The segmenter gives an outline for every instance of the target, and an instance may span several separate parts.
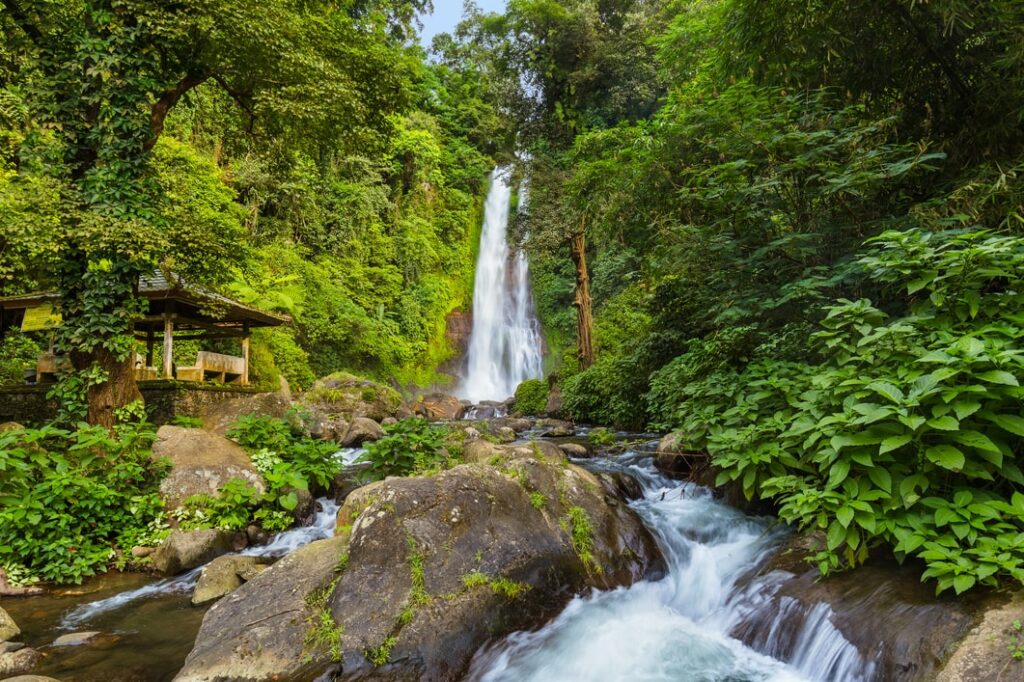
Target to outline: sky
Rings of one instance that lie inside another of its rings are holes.
[[[452,31],[461,19],[463,10],[463,0],[433,0],[434,10],[432,15],[425,15],[421,17],[424,27],[422,33],[421,44],[428,48],[434,36],[439,33]],[[505,9],[505,0],[474,0],[483,12],[499,12]]]

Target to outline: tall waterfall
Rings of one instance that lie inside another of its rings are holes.
[[[542,377],[542,349],[540,329],[535,315],[529,283],[528,261],[522,249],[510,249],[507,239],[507,232],[512,192],[505,171],[499,168],[492,172],[490,188],[485,206],[484,219],[475,276],[473,304],[473,325],[468,349],[466,373],[460,388],[461,397],[475,402],[483,400],[502,400],[512,395],[521,380]]]

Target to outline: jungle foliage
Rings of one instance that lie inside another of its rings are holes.
[[[875,550],[920,561],[940,591],[1023,579],[1024,484],[1018,462],[1024,452],[1021,270],[1024,241],[1024,13],[1015,1],[763,2],[756,0],[571,0],[511,0],[505,16],[471,16],[458,33],[466,45],[488,45],[504,108],[517,119],[525,154],[519,170],[530,178],[530,199],[518,226],[531,252],[537,303],[555,358],[565,407],[577,420],[682,431],[684,445],[709,451],[724,483],[734,480],[750,496],[773,500],[784,520],[826,532],[827,545],[816,559],[823,572],[860,564]],[[593,302],[596,362],[581,366],[568,348],[579,331],[574,314],[574,271],[569,236],[585,233]]]

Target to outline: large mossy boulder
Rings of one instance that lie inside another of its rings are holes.
[[[167,458],[172,466],[170,472],[160,485],[161,496],[169,509],[180,506],[187,498],[198,494],[216,496],[219,490],[232,479],[241,479],[261,493],[266,491],[264,481],[247,454],[239,445],[221,435],[197,428],[189,428],[167,425],[158,429],[152,451],[153,459]]]
[[[441,393],[432,393],[425,395],[421,395],[407,406],[415,415],[420,416],[432,422],[443,421],[455,421],[462,418],[466,408],[460,399],[452,395]]]
[[[206,407],[199,415],[203,422],[204,428],[220,435],[225,435],[232,425],[242,417],[251,415],[275,417],[281,419],[286,419],[290,416],[291,406],[289,394],[283,391],[268,393],[257,393],[214,403]]]
[[[363,417],[379,422],[390,417],[400,417],[405,415],[401,395],[390,387],[346,373],[335,373],[319,380],[306,392],[302,395],[299,402],[311,415],[314,420],[323,420],[327,422],[340,421],[348,423],[355,417]]]
[[[207,615],[178,681],[226,679],[267,680],[308,680],[329,671],[333,679],[388,680],[460,680],[475,652],[484,644],[518,629],[535,627],[558,613],[572,596],[593,587],[610,588],[631,583],[662,566],[655,542],[636,514],[600,479],[569,462],[557,446],[546,442],[508,448],[477,440],[465,448],[466,463],[434,476],[388,479],[352,492],[339,513],[339,536],[296,552],[220,601]]]

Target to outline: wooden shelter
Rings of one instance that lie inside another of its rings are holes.
[[[249,383],[249,338],[253,328],[279,326],[290,322],[290,318],[262,311],[198,286],[187,283],[172,273],[158,271],[151,276],[139,278],[138,297],[148,301],[147,314],[136,322],[134,330],[136,339],[145,345],[146,355],[137,357],[136,375],[138,379],[177,379],[185,381],[203,381],[208,378],[243,384]],[[56,293],[45,292],[0,298],[0,335],[16,325],[26,331],[36,331],[55,326],[61,321],[53,312],[58,307],[59,299]],[[235,338],[240,340],[242,356],[238,357],[200,350],[193,366],[175,368],[173,362],[173,340],[201,340]],[[153,365],[155,347],[158,338],[162,344],[162,367],[158,370]],[[50,352],[47,366],[56,365]]]

